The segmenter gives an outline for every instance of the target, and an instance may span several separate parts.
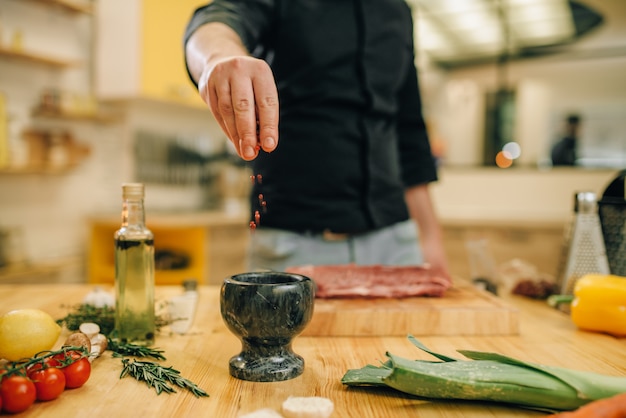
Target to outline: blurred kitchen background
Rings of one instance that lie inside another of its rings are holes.
[[[217,284],[227,275],[241,271],[249,230],[245,207],[250,174],[233,153],[188,79],[182,57],[182,31],[199,0],[0,0],[0,281],[42,281],[112,283],[113,270],[112,233],[119,225],[122,182],[137,181],[146,183],[147,222],[156,235],[158,282],[177,283],[188,277]],[[626,165],[626,0],[409,0],[416,19],[417,62],[432,145],[440,164],[440,180],[432,189],[443,225],[453,274],[464,277],[473,276],[472,254],[477,249],[497,266],[522,265],[534,274],[555,277],[562,263],[564,235],[572,220],[574,195],[581,190],[600,194]],[[552,167],[549,150],[564,133],[564,119],[572,113],[581,117],[578,159],[574,166]]]

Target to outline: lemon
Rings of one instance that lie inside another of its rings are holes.
[[[0,316],[0,357],[12,361],[33,356],[41,351],[48,350],[52,348],[56,342],[62,329],[49,314],[39,309],[17,309]]]

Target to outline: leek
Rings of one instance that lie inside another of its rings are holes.
[[[532,363],[494,353],[464,350],[456,350],[471,361],[453,358],[431,351],[411,335],[408,339],[418,348],[441,361],[411,360],[387,353],[388,360],[379,366],[367,365],[360,369],[352,369],[347,371],[341,380],[343,384],[350,386],[386,386],[405,393],[428,399],[450,399],[476,401],[489,401],[509,404],[515,406],[548,411],[572,410],[593,401],[626,392],[626,377],[609,376],[600,374]]]

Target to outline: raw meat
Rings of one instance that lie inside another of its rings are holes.
[[[422,296],[441,297],[451,285],[449,280],[439,277],[426,267],[420,266],[392,266],[374,265],[362,266],[350,264],[346,265],[310,265],[289,267],[285,271],[306,276],[314,280],[317,286],[316,297],[321,298],[400,298]]]

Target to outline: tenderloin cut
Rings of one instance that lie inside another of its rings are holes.
[[[437,276],[429,267],[419,266],[397,266],[369,265],[365,266],[349,264],[343,265],[308,265],[287,267],[286,272],[304,275],[312,279],[316,284],[316,298],[400,298],[421,296],[438,297],[444,296],[445,292],[452,284],[448,279]]]

